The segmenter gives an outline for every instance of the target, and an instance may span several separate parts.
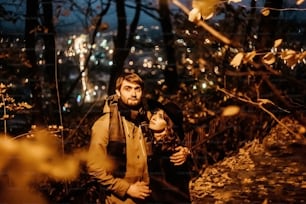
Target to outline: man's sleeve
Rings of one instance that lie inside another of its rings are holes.
[[[97,178],[99,183],[103,185],[106,189],[119,196],[122,197],[125,195],[130,185],[128,182],[120,178],[115,178],[112,174],[112,162],[108,159],[107,154],[107,150],[106,152],[109,136],[109,116],[110,115],[106,114],[96,121],[92,128],[91,140],[88,152],[87,165],[89,174]]]

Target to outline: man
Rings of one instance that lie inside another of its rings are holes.
[[[98,179],[98,182],[102,184],[106,190],[106,203],[142,203],[146,197],[150,196],[149,182],[149,178],[147,162],[147,154],[143,134],[140,127],[141,123],[147,121],[146,113],[143,109],[142,104],[143,80],[136,74],[130,73],[119,77],[116,82],[116,94],[112,96],[107,100],[103,110],[104,114],[95,123],[92,128],[92,135],[89,149],[88,166],[89,173]]]
[[[149,187],[149,176],[147,162],[148,147],[147,149],[143,129],[143,124],[148,124],[148,116],[143,103],[142,98],[144,83],[142,79],[136,74],[132,73],[128,73],[119,77],[116,82],[116,94],[109,97],[105,104],[103,111],[104,113],[94,124],[92,128],[92,134],[88,154],[88,170],[106,190],[106,198],[105,203],[129,203],[145,203],[145,199],[150,195],[151,191]],[[178,152],[171,156],[171,161],[176,165],[181,165],[186,160],[182,146]]]

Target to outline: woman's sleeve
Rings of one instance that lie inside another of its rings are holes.
[[[106,152],[109,136],[109,116],[110,115],[106,114],[96,121],[92,128],[91,140],[88,152],[87,163],[88,170],[89,174],[97,178],[99,183],[103,185],[106,189],[119,196],[122,197],[125,195],[130,185],[128,182],[120,178],[115,178],[112,174],[112,165],[111,161],[107,158],[107,150]]]

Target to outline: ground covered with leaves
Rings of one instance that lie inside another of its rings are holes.
[[[221,161],[212,165],[204,167],[199,176],[194,178],[190,183],[191,200],[194,204],[217,203],[275,203],[279,204],[284,203],[306,203],[306,164],[305,160],[306,154],[306,146],[305,129],[295,121],[285,117],[279,124],[275,126],[263,140],[255,139],[247,143],[241,148],[237,154],[225,158]],[[288,128],[297,134],[288,133]]]

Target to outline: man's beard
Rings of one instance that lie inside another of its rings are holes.
[[[138,109],[141,102],[141,100],[137,99],[128,99],[127,102],[127,104],[125,104],[133,109]]]
[[[143,112],[143,108],[142,105],[141,100],[136,104],[138,105],[131,106],[130,104],[126,104],[124,103],[119,99],[118,103],[118,107],[120,112],[123,117],[124,115],[126,119],[131,121],[137,124],[139,124],[143,121],[145,121],[147,120],[145,112]]]

